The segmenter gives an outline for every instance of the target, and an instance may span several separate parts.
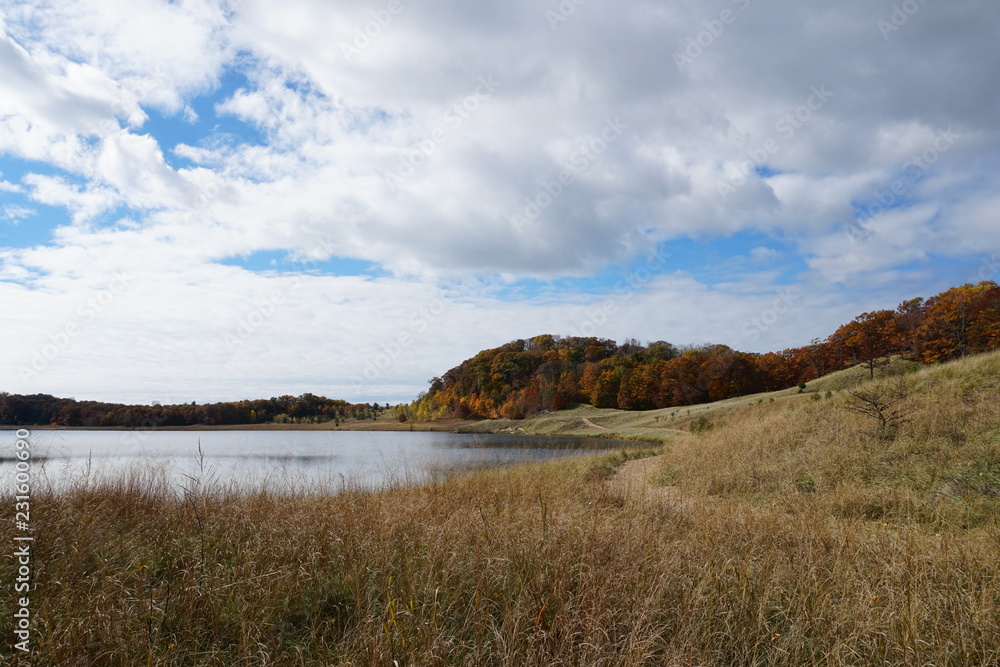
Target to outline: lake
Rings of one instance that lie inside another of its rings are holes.
[[[100,483],[110,481],[129,471],[155,471],[179,491],[194,486],[247,489],[265,487],[280,490],[299,488],[333,490],[348,487],[373,487],[429,480],[432,476],[451,471],[550,459],[623,446],[621,441],[581,438],[430,432],[280,431],[91,431],[34,430],[30,436],[32,487],[66,488],[76,482]],[[0,431],[0,481],[5,491],[13,486],[15,430]]]

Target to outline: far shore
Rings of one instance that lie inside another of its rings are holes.
[[[446,420],[431,422],[401,422],[385,419],[373,420],[351,420],[343,421],[337,426],[335,422],[311,423],[276,423],[223,425],[157,426],[133,427],[68,426],[60,425],[11,425],[0,427],[7,430],[25,429],[30,430],[105,431],[274,431],[386,431],[390,432],[419,431],[453,432],[460,427],[466,427],[478,422],[471,420]]]
[[[682,426],[686,426],[685,417],[669,418],[669,411],[641,411],[627,412],[581,405],[555,413],[547,412],[521,420],[496,419],[474,420],[449,419],[445,420],[400,422],[390,415],[384,415],[375,420],[346,420],[317,423],[280,423],[212,425],[124,427],[91,427],[54,425],[6,426],[7,429],[23,428],[40,431],[164,431],[189,432],[226,431],[320,431],[325,432],[348,431],[381,432],[439,432],[473,434],[496,434],[544,437],[560,436],[632,441],[661,444],[676,437]]]

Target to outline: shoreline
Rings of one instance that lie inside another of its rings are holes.
[[[3,425],[0,429],[40,431],[172,432],[251,431],[387,432],[436,432],[462,434],[485,434],[512,435],[541,438],[564,437],[625,441],[634,443],[661,445],[672,438],[669,432],[600,426],[589,420],[570,415],[554,420],[540,415],[519,421],[501,419],[489,420],[446,420],[430,422],[363,421],[343,423],[336,427],[330,422],[318,424],[255,424],[121,427],[42,425]],[[551,421],[557,421],[558,425],[553,429]]]
[[[617,440],[660,445],[675,438],[678,433],[675,423],[659,422],[662,411],[636,411],[631,413],[582,406],[554,413],[543,413],[521,420],[497,419],[471,420],[451,419],[436,421],[399,422],[387,416],[376,420],[342,420],[338,426],[333,422],[288,424],[272,423],[256,424],[165,426],[115,427],[47,425],[13,425],[1,427],[13,430],[20,428],[38,431],[157,431],[180,432],[241,431],[400,432],[441,432],[461,434],[489,434],[543,437],[575,437],[610,440]]]
[[[108,426],[19,425],[5,425],[0,427],[5,430],[25,429],[35,431],[175,431],[179,432],[192,431],[359,431],[394,432],[418,431],[427,432],[456,432],[458,428],[476,424],[475,420],[446,420],[438,422],[355,422],[341,423],[338,427],[331,422],[315,424],[280,424],[276,423],[254,424],[210,425],[200,424],[196,425],[142,426],[138,427]]]

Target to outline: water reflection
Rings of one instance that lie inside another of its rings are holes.
[[[569,456],[623,445],[619,441],[560,437],[536,437],[494,434],[460,434],[429,432],[259,431],[64,431],[43,430],[31,432],[32,473],[35,483],[60,488],[72,484],[101,484],[123,479],[123,475],[156,476],[161,482],[182,489],[196,483],[201,488],[254,489],[261,488],[330,490],[414,483],[459,471]],[[14,473],[13,447],[15,431],[0,431],[0,480],[8,489]]]

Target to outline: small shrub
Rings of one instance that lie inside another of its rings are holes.
[[[904,404],[912,393],[902,375],[898,375],[895,381],[848,392],[850,398],[844,408],[851,412],[869,417],[876,421],[876,430],[875,434],[877,438],[889,440],[893,439],[901,426],[910,421],[908,417],[915,409]]]
[[[656,474],[655,473],[649,482],[655,486],[671,486],[675,485],[679,477],[679,471],[674,467],[670,465],[665,465],[658,470]]]
[[[695,434],[701,434],[709,431],[716,425],[703,416],[697,420],[690,423],[689,430]]]
[[[798,492],[802,494],[812,494],[816,493],[816,485],[815,481],[811,475],[807,473],[803,473],[797,480],[796,485]]]

